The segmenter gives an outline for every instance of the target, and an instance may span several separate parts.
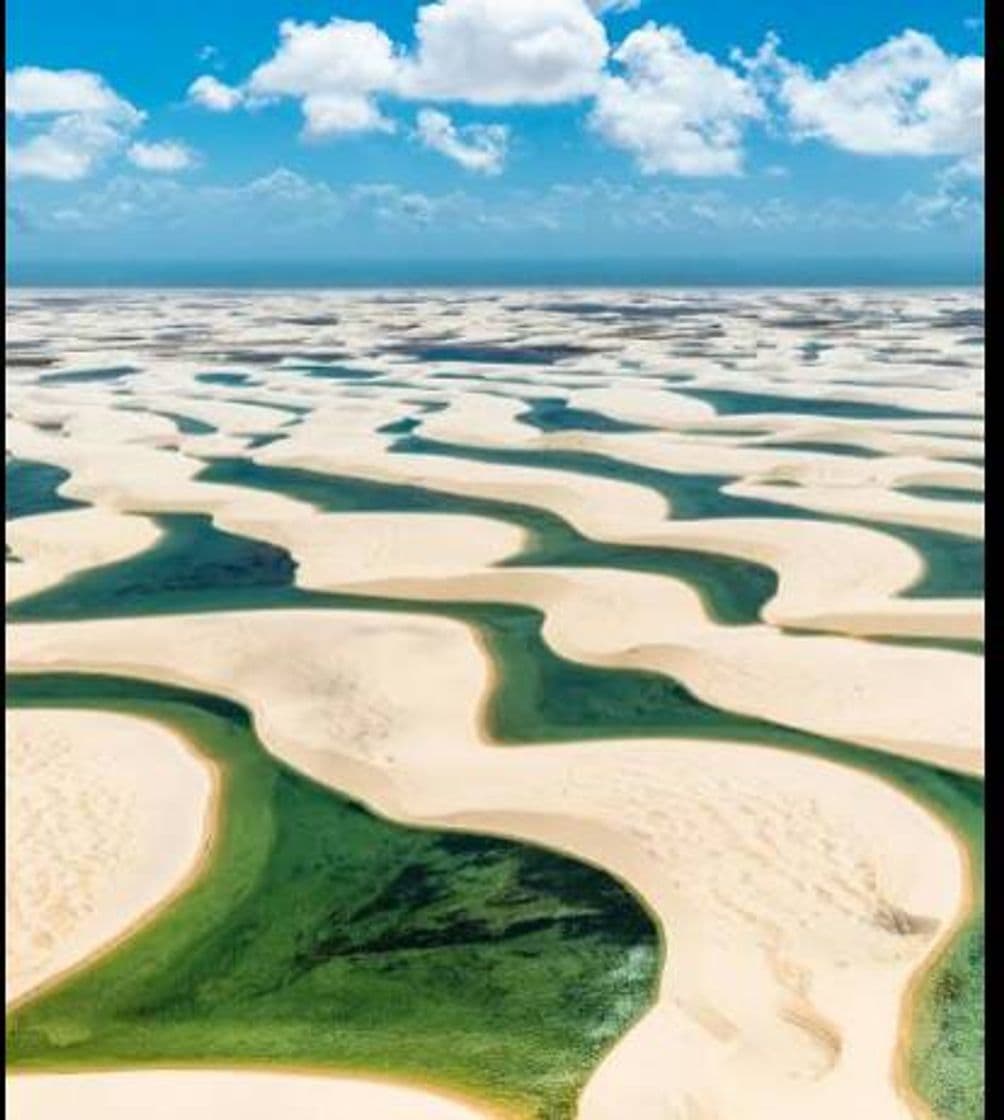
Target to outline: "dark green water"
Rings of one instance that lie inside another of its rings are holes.
[[[251,375],[246,373],[214,372],[197,374],[195,379],[202,383],[235,387],[239,386],[243,387],[251,381]]]
[[[705,736],[798,750],[877,773],[924,802],[959,831],[971,851],[979,906],[923,989],[912,1062],[916,1086],[947,1118],[976,1120],[982,1089],[977,1073],[982,1052],[982,784],[977,780],[716,708],[699,701],[676,682],[659,674],[593,669],[559,659],[541,639],[541,614],[530,609],[497,604],[425,603],[303,591],[293,586],[294,563],[282,549],[214,529],[207,516],[166,514],[159,519],[166,534],[156,546],[140,556],[79,575],[35,597],[11,605],[11,620],[46,620],[121,616],[205,610],[286,608],[361,609],[435,614],[465,621],[478,629],[497,667],[498,685],[487,714],[493,735],[508,743],[631,736]],[[305,487],[324,487],[327,502],[361,501],[360,495],[331,497],[332,479],[320,476],[296,479],[298,496],[305,497]]]
[[[133,406],[128,406],[125,411],[139,411],[163,417],[173,422],[181,434],[192,435],[213,434],[219,431],[218,426],[178,412],[154,410]]]
[[[955,418],[974,419],[974,413],[938,412],[912,409],[890,404],[809,397],[802,397],[734,390],[679,387],[672,391],[686,394],[711,404],[719,415],[739,415],[763,413],[778,413],[858,419],[930,419]]]
[[[411,485],[386,483],[295,469],[265,466],[242,459],[213,460],[198,476],[201,481],[237,485],[282,494],[329,512],[377,511],[451,513],[495,518],[517,526],[526,532],[530,539],[518,556],[503,562],[503,566],[614,567],[683,579],[696,589],[713,617],[726,624],[746,624],[758,621],[761,608],[776,593],[777,575],[766,566],[717,554],[680,549],[607,544],[585,537],[556,515],[531,506],[448,494]]]
[[[70,472],[56,466],[41,462],[9,457],[5,462],[5,517],[8,521],[22,517],[84,507],[87,503],[64,497],[57,492],[60,485],[70,478]]]
[[[926,570],[902,595],[913,598],[978,598],[984,591],[984,542],[948,532],[806,510],[778,501],[727,494],[722,488],[735,478],[723,475],[680,473],[642,466],[604,455],[585,452],[483,448],[432,441],[420,436],[405,436],[394,444],[391,451],[437,455],[480,462],[562,470],[645,486],[664,496],[671,505],[673,520],[703,520],[723,518],[782,518],[788,520],[814,520],[857,525],[901,539],[921,554]],[[780,498],[785,487],[778,487]]]
[[[973,490],[956,487],[940,486],[908,485],[896,487],[899,492],[908,495],[923,498],[938,500],[957,501],[973,503],[983,503],[985,496],[983,490]]]
[[[250,450],[257,449],[279,441],[288,438],[288,433],[262,433],[256,434],[248,438],[246,446]]]
[[[592,352],[589,348],[570,345],[531,346],[455,344],[424,345],[399,348],[417,360],[431,363],[454,362],[464,362],[488,364],[552,364],[565,358],[581,356]]]
[[[405,435],[414,432],[421,424],[421,420],[413,417],[407,417],[399,420],[390,422],[377,428],[377,432],[383,434]]]
[[[366,1071],[433,1081],[515,1107],[540,1120],[571,1117],[579,1088],[605,1051],[646,1007],[655,993],[662,954],[657,930],[639,902],[607,874],[529,844],[459,832],[409,828],[392,823],[279,763],[261,746],[245,709],[218,697],[147,681],[83,674],[14,675],[7,678],[8,706],[92,708],[155,719],[187,737],[225,772],[224,807],[211,861],[197,883],[122,947],[8,1017],[7,1060],[12,1069],[75,1069],[106,1065],[258,1063]]]
[[[616,432],[655,431],[651,426],[622,421],[594,411],[570,407],[565,398],[541,398],[528,402],[528,411],[517,415],[516,419],[545,432],[573,430]]]
[[[117,381],[126,376],[140,371],[135,367],[129,366],[121,366],[102,369],[72,370],[41,374],[37,381],[48,385]]]
[[[885,453],[863,446],[847,443],[836,443],[820,441],[773,441],[763,442],[752,446],[774,449],[783,449],[828,454],[867,459],[879,458],[884,457]]]

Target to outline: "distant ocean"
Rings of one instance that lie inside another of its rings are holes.
[[[633,259],[538,261],[501,260],[427,261],[401,259],[341,262],[75,261],[7,261],[6,284],[21,287],[220,287],[224,288],[417,287],[657,287],[692,286],[725,287],[964,286],[982,284],[983,261],[975,257],[944,259],[826,259],[746,260],[694,259],[663,261]]]

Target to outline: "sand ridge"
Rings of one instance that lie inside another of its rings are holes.
[[[674,676],[704,700],[723,708],[977,772],[982,772],[982,682],[969,655],[940,650],[864,644],[848,638],[792,635],[767,624],[737,628],[714,624],[689,585],[671,577],[598,569],[497,569],[493,565],[519,551],[522,531],[487,519],[437,514],[318,514],[310,505],[268,492],[197,481],[195,460],[129,444],[104,447],[20,430],[14,445],[37,455],[46,451],[73,472],[63,492],[123,508],[206,511],[221,528],[261,538],[289,549],[298,564],[296,579],[300,586],[416,599],[498,601],[537,606],[546,612],[544,638],[562,655],[602,666],[644,668]],[[822,610],[815,573],[822,567],[832,581],[842,576],[840,557],[851,556],[852,574],[860,570],[861,555],[847,548],[829,563],[826,550],[835,538],[878,539],[869,572],[884,579],[878,544],[892,543],[891,555],[914,563],[912,550],[886,536],[853,527],[808,522],[797,539],[802,572],[809,587],[782,578],[778,593],[764,612],[770,624],[808,615],[816,624],[848,614],[868,633],[874,624],[866,606],[879,595],[850,578],[843,598],[831,591]],[[601,518],[632,517],[624,493],[636,494],[638,503],[662,503],[660,496],[643,488],[597,479],[579,492],[570,512],[553,473],[475,463],[463,474],[457,461],[420,457],[435,479],[460,491],[549,499],[581,524],[586,509],[593,529]],[[966,614],[965,601],[940,611],[922,599],[920,616],[897,599],[885,615],[881,599],[874,613],[902,620],[905,632],[929,622],[953,636],[970,637],[982,620],[978,610]],[[329,464],[331,457],[294,450],[261,455],[264,461],[315,467]],[[738,521],[680,523],[699,542],[716,541]],[[777,523],[741,519],[739,526],[762,526],[757,559],[776,557]],[[641,540],[664,543],[676,526],[669,520],[661,533]],[[547,474],[547,481],[521,479],[533,473]],[[377,459],[373,474],[386,471]],[[409,456],[388,456],[394,464]]]
[[[115,714],[71,709],[17,709],[6,712],[6,776],[8,795],[6,893],[6,1000],[21,999],[116,940],[182,886],[203,854],[215,800],[211,768],[180,737],[155,722]]]
[[[976,773],[982,771],[980,658],[943,649],[881,647],[853,634],[973,639],[982,636],[983,600],[903,597],[924,569],[919,552],[881,527],[902,525],[982,538],[981,505],[899,492],[906,485],[982,490],[982,310],[975,292],[592,292],[340,292],[175,293],[9,294],[10,344],[53,359],[45,366],[8,362],[8,450],[71,471],[61,491],[95,506],[22,520],[23,572],[7,564],[10,600],[86,567],[131,556],[158,538],[146,512],[204,512],[219,528],[272,542],[292,554],[300,587],[527,605],[544,612],[544,640],[561,655],[596,666],[644,668],[671,675],[707,702]],[[658,1001],[600,1064],[579,1105],[585,1120],[692,1118],[908,1117],[915,1102],[897,1090],[905,993],[965,907],[965,868],[953,834],[903,793],[863,772],[790,751],[706,740],[630,740],[495,747],[484,733],[489,664],[470,629],[441,619],[394,614],[292,610],[15,626],[9,631],[11,667],[93,669],[150,676],[223,694],[248,704],[267,747],[296,767],[400,820],[482,831],[547,843],[614,872],[641,893],[664,929],[669,956]],[[200,482],[201,457],[230,456],[522,503],[557,514],[595,541],[689,549],[770,565],[779,585],[756,625],[717,625],[692,587],[678,579],[609,569],[499,568],[526,544],[522,531],[498,519],[439,514],[328,514],[274,493]],[[425,438],[477,448],[582,451],[639,466],[720,477],[724,492],[790,506],[791,517],[683,520],[654,489],[577,472],[390,451],[413,428]],[[87,1108],[128,1107],[143,1081],[96,1073],[93,1079],[13,1079],[15,1095],[31,1080],[57,1113],[77,1083]],[[392,1108],[383,1086],[367,1085],[355,1099],[326,1078],[303,1097],[304,1108]],[[191,1100],[206,1084],[179,1070],[150,1073],[165,1100]],[[249,1096],[251,1074],[239,1071],[219,1093]],[[441,1103],[409,1098],[416,1115],[438,1116]]]

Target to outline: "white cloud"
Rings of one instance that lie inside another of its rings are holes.
[[[741,174],[744,134],[751,121],[782,122],[792,139],[816,138],[849,151],[877,154],[956,156],[968,167],[982,151],[983,58],[949,56],[931,37],[910,30],[817,78],[805,66],[782,57],[772,35],[751,59],[735,51],[728,63],[694,49],[678,28],[650,23],[630,33],[611,55],[601,14],[634,10],[639,0],[432,0],[418,9],[412,48],[395,42],[374,22],[334,18],[325,24],[287,20],[280,23],[278,48],[240,86],[230,86],[205,73],[189,86],[189,99],[219,113],[291,97],[300,103],[306,140],[397,129],[386,113],[387,101],[454,101],[471,105],[546,105],[592,98],[589,127],[610,144],[631,153],[642,173],[697,177]],[[417,131],[422,142],[471,170],[493,173],[503,165],[508,134],[491,124],[457,129],[447,114],[422,110]]]
[[[742,130],[746,121],[763,116],[764,108],[750,81],[708,55],[693,50],[677,28],[649,23],[629,35],[611,57],[623,68],[623,74],[605,78],[600,87],[589,123],[607,142],[633,153],[642,172],[649,174],[664,172],[682,176],[736,175],[742,170]]]
[[[66,114],[56,119],[48,128],[20,143],[7,145],[6,162],[7,173],[13,178],[32,177],[63,181],[73,181],[86,177],[98,162],[121,145],[123,137],[119,130],[98,118],[80,114]]]
[[[125,124],[138,125],[143,119],[143,114],[114,91],[99,74],[75,69],[57,71],[31,66],[23,66],[5,74],[6,113],[17,117],[40,116],[63,114],[89,115]]]
[[[255,69],[248,83],[251,92],[262,95],[284,94],[298,96],[336,92],[368,92],[388,88],[396,72],[392,41],[375,24],[335,18],[325,25],[284,20],[280,25],[280,46],[272,58]]]
[[[392,121],[383,116],[372,98],[359,94],[331,92],[310,95],[303,100],[302,109],[305,119],[304,136],[313,140],[334,136],[376,131],[393,132],[396,127]]]
[[[196,161],[195,153],[185,145],[175,141],[148,142],[138,141],[130,146],[127,152],[128,159],[135,165],[143,170],[169,173],[187,169],[195,165]]]
[[[447,114],[431,109],[423,109],[418,113],[416,121],[418,137],[423,145],[453,160],[468,170],[490,175],[498,174],[502,170],[507,152],[509,130],[503,125],[474,125],[458,128]]]
[[[392,42],[375,24],[335,18],[324,26],[287,20],[280,24],[280,45],[273,57],[255,69],[246,86],[252,98],[267,99],[278,96],[300,97],[305,120],[305,135],[312,138],[373,130],[391,131],[394,127],[381,113],[371,95],[390,87],[395,79],[397,63]]]
[[[187,185],[167,176],[118,175],[74,194],[72,205],[58,204],[24,213],[19,200],[10,201],[9,221],[30,223],[32,237],[61,237],[68,231],[126,230],[137,235],[170,230],[198,245],[225,243],[254,227],[270,244],[287,252],[294,237],[307,249],[381,232],[420,237],[423,230],[435,230],[435,236],[476,234],[534,237],[561,230],[568,236],[612,235],[644,247],[661,238],[667,247],[678,233],[720,237],[732,233],[842,236],[851,232],[920,234],[936,229],[970,237],[979,235],[984,214],[979,196],[942,172],[928,188],[885,203],[838,197],[807,199],[769,198],[746,202],[721,189],[654,181],[640,183],[604,180],[556,184],[541,190],[451,191],[427,194],[391,183],[363,182],[340,191],[283,167],[251,181],[219,185]]]
[[[14,178],[32,177],[67,182],[84,179],[112,156],[123,152],[128,160],[144,170],[160,172],[179,171],[195,163],[195,153],[177,141],[147,142],[138,140],[130,144],[130,138],[147,116],[120,95],[97,73],[75,69],[55,71],[29,66],[6,73],[7,114],[13,117],[17,135],[6,147],[7,174]]]
[[[241,90],[228,85],[211,75],[200,75],[190,84],[187,92],[190,100],[211,111],[224,113],[232,111],[243,102],[244,96]]]
[[[817,138],[843,149],[860,154],[928,156],[973,154],[982,150],[984,89],[984,59],[974,56],[957,57],[947,54],[930,35],[908,30],[816,79],[805,66],[790,61],[779,54],[777,36],[769,36],[755,57],[744,61],[759,87],[778,101],[795,139]]]
[[[58,181],[74,181],[85,177],[103,160],[123,147],[130,132],[141,124],[145,115],[114,91],[99,74],[81,70],[54,71],[27,65],[6,73],[6,112],[17,119],[28,132],[6,147],[6,165],[9,176],[43,178]]]
[[[416,49],[413,56],[402,61],[397,88],[406,96],[432,99],[461,100],[474,104],[541,104],[563,102],[589,94],[596,88],[608,50],[605,29],[582,0],[441,0],[420,7],[415,29]]]
[[[229,87],[207,74],[196,79],[188,89],[191,100],[220,112],[282,97],[298,98],[305,118],[304,136],[312,138],[368,131],[393,131],[393,126],[377,103],[380,96],[409,99],[458,100],[473,104],[542,104],[562,102],[584,96],[595,90],[609,49],[603,27],[583,0],[438,0],[420,7],[415,27],[415,48],[409,53],[372,22],[335,18],[323,25],[286,19],[279,26],[280,43],[272,56],[256,68],[241,88]]]

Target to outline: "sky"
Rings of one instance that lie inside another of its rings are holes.
[[[97,262],[131,268],[183,266],[186,275],[259,262],[318,270],[373,264],[521,261],[574,273],[585,261],[629,262],[642,273],[668,263],[738,275],[803,263],[878,261],[915,278],[976,274],[980,268],[983,214],[983,11],[968,0],[854,0],[829,6],[790,0],[471,0],[243,0],[240,4],[195,0],[7,0],[7,276],[72,274]]]

